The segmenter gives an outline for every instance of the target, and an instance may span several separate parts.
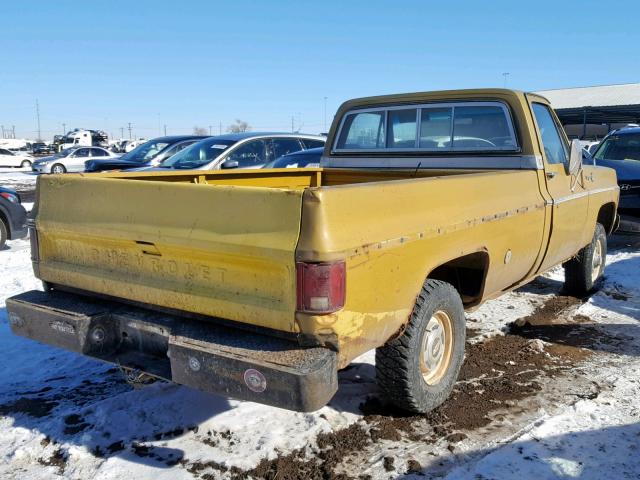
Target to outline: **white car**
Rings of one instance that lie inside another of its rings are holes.
[[[83,172],[85,169],[85,161],[95,159],[110,159],[118,158],[120,155],[114,153],[105,148],[99,147],[74,147],[63,150],[55,155],[38,159],[33,162],[32,171],[40,173],[52,173],[59,174],[69,172]]]
[[[34,161],[33,157],[27,154],[12,152],[9,150],[4,148],[0,148],[0,167],[14,167],[23,168],[30,167]]]

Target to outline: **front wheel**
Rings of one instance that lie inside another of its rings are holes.
[[[28,160],[23,160],[21,163],[20,167],[23,168],[28,168],[32,166],[32,162]]]
[[[466,325],[463,306],[460,296],[453,286],[443,281],[429,279],[425,282],[417,299],[409,321],[403,333],[376,350],[376,375],[378,384],[382,392],[392,404],[404,410],[416,413],[425,413],[439,406],[451,393],[464,359],[465,333]]]
[[[66,169],[63,165],[59,164],[54,164],[51,169],[51,173],[55,174],[59,174],[66,173]]]
[[[604,273],[606,261],[607,247],[607,243],[606,232],[602,224],[597,223],[591,243],[579,251],[575,257],[563,264],[565,272],[565,282],[564,286],[567,293],[575,295],[584,295],[590,292],[594,289]]]

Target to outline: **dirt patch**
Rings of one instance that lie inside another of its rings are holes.
[[[340,465],[349,471],[358,471],[360,465],[349,465],[349,457],[380,441],[398,442],[405,439],[415,442],[433,443],[444,440],[451,449],[466,437],[465,431],[487,426],[492,420],[492,414],[500,409],[509,408],[541,390],[544,377],[560,373],[571,365],[589,356],[590,351],[569,342],[583,323],[590,321],[587,317],[570,315],[583,300],[573,297],[553,297],[529,316],[511,327],[505,335],[493,337],[483,342],[467,345],[466,357],[453,393],[443,405],[425,415],[408,415],[385,404],[377,397],[368,398],[360,407],[365,416],[361,421],[344,429],[318,435],[317,446],[299,449],[271,460],[264,459],[252,470],[227,469],[227,473],[234,479],[258,478],[283,480],[305,478],[310,480],[355,478],[335,472]],[[387,471],[394,470],[398,459],[387,457],[382,460],[382,467]],[[418,473],[423,469],[417,461],[411,459],[407,464],[407,473]],[[557,332],[554,336],[546,336],[540,327],[551,327]],[[556,325],[568,318],[574,322],[570,325]],[[207,465],[217,471],[216,465]]]
[[[58,475],[63,475],[67,464],[68,453],[60,448],[58,448],[53,452],[51,456],[45,459],[39,459],[38,461],[41,465],[48,466],[52,466],[57,468]]]

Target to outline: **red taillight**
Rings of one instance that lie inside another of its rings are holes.
[[[345,275],[346,270],[344,261],[329,263],[306,263],[300,262],[296,263],[297,273],[297,310],[306,313],[325,314],[334,312],[343,308],[345,301],[346,284]]]

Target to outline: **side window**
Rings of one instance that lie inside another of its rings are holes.
[[[272,141],[273,154],[273,158],[275,159],[287,154],[296,152],[302,150],[302,147],[298,140],[294,138],[274,138]]]
[[[453,140],[452,146],[454,150],[473,149],[510,149],[516,147],[509,128],[504,110],[499,106],[482,105],[478,106],[458,106],[454,107]]]
[[[363,150],[385,148],[385,111],[377,111],[375,112],[369,112],[353,113],[346,116],[337,145],[337,149],[342,149]]]
[[[81,148],[76,151],[74,156],[78,158],[83,157],[88,157],[89,155],[89,149],[85,148]]]
[[[4,149],[0,149],[0,155],[10,155],[12,154],[8,151]]]
[[[301,140],[304,145],[305,149],[324,147],[325,143],[325,142],[321,140],[307,139],[301,139]]]
[[[240,146],[234,151],[230,153],[226,160],[233,161],[238,161],[238,168],[246,168],[257,167],[265,163],[265,140],[252,140]]]
[[[415,148],[417,127],[416,125],[417,109],[404,109],[402,110],[389,110],[388,115],[387,144],[387,148]]]
[[[421,112],[421,118],[419,144],[419,148],[438,149],[447,149],[450,147],[451,133],[452,108],[443,107],[445,108],[424,108]]]
[[[94,148],[92,149],[91,150],[91,156],[94,157],[102,157],[107,156],[107,153],[103,150],[98,148]]]
[[[547,106],[539,103],[533,103],[532,106],[538,128],[539,128],[545,154],[548,163],[553,164],[566,164],[568,160],[568,149],[564,142],[556,124]]]

